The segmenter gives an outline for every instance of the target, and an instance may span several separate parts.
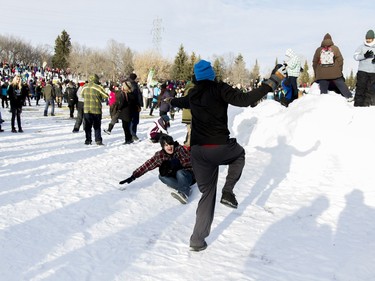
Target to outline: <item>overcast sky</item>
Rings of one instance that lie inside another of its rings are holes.
[[[215,55],[236,56],[240,53],[244,56],[248,69],[252,68],[257,59],[263,73],[271,69],[277,58],[279,62],[283,61],[286,48],[291,48],[309,62],[310,68],[313,54],[327,32],[331,34],[334,43],[340,48],[344,58],[344,73],[349,75],[351,68],[356,74],[358,62],[353,59],[354,50],[364,41],[365,34],[370,28],[375,30],[373,14],[375,10],[374,1],[366,0],[332,1],[312,0],[308,1],[298,0],[197,0],[184,1],[172,0],[142,0],[134,1],[100,0],[31,1],[27,0],[9,1],[0,0],[2,13],[0,20],[1,34],[15,36],[33,45],[46,44],[53,46],[56,38],[65,29],[70,36],[72,41],[88,47],[104,49],[110,39],[124,44],[137,52],[153,49],[154,20],[160,19],[160,48],[164,57],[173,59],[182,43],[189,56],[193,52],[205,59],[211,60]]]

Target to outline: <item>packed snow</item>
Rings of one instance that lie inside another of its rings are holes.
[[[254,108],[229,107],[229,125],[231,133],[246,150],[246,164],[241,178],[234,190],[239,204],[238,209],[232,209],[218,203],[228,167],[221,167],[218,185],[218,195],[215,214],[210,236],[206,240],[209,248],[201,252],[189,252],[189,240],[195,221],[195,211],[201,194],[195,184],[188,204],[182,205],[170,195],[171,190],[157,179],[157,170],[148,173],[120,190],[118,182],[130,176],[134,170],[162,147],[147,140],[147,131],[158,116],[149,117],[148,110],[143,110],[138,132],[141,142],[123,146],[124,136],[121,125],[117,123],[111,135],[102,134],[105,146],[84,145],[84,132],[72,133],[74,120],[70,119],[67,106],[56,108],[56,116],[43,117],[43,106],[25,106],[22,115],[24,133],[10,133],[10,111],[1,108],[4,132],[0,134],[0,279],[8,281],[33,280],[73,281],[81,280],[100,281],[117,280],[195,280],[320,281],[375,281],[375,175],[373,163],[375,156],[375,107],[358,108],[335,92],[323,96],[311,91],[285,108],[274,100],[265,100]],[[185,138],[186,126],[181,124],[181,110],[171,122],[170,134],[182,144]],[[106,128],[110,120],[108,107],[103,103],[102,129]]]

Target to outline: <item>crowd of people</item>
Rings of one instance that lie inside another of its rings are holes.
[[[175,190],[170,194],[184,205],[188,202],[192,187],[195,183],[202,194],[197,207],[195,225],[190,240],[190,250],[195,251],[203,251],[207,246],[205,239],[209,236],[214,215],[219,171],[219,166],[228,165],[226,179],[222,191],[220,203],[231,208],[237,208],[238,204],[233,188],[240,179],[245,163],[245,151],[235,138],[231,138],[228,126],[228,105],[240,107],[254,106],[268,94],[282,92],[279,100],[283,105],[287,106],[299,97],[298,78],[302,70],[300,59],[290,47],[285,53],[286,57],[284,63],[276,65],[269,77],[263,80],[257,87],[245,92],[222,81],[217,81],[215,72],[210,62],[202,59],[194,65],[194,74],[188,83],[178,84],[169,81],[152,86],[138,83],[136,74],[132,73],[120,81],[113,81],[102,85],[97,74],[92,74],[85,83],[75,83],[70,80],[54,79],[56,72],[41,79],[34,74],[29,77],[22,76],[22,69],[18,69],[10,79],[2,79],[2,108],[8,108],[8,97],[10,103],[12,133],[23,132],[21,120],[22,106],[31,105],[30,98],[35,99],[37,107],[42,96],[45,101],[44,116],[48,116],[49,108],[52,117],[55,112],[55,101],[59,108],[65,101],[69,108],[69,117],[74,118],[75,109],[77,112],[73,133],[78,132],[82,123],[85,133],[85,145],[92,145],[92,130],[94,130],[94,140],[97,145],[103,145],[101,126],[104,102],[108,103],[111,120],[107,128],[102,131],[109,135],[117,123],[121,121],[126,145],[139,141],[137,133],[141,110],[149,110],[149,115],[153,115],[155,108],[158,108],[159,117],[148,131],[148,137],[151,142],[160,144],[162,148],[136,169],[124,180],[119,184],[129,184],[149,171],[158,168],[160,181]],[[342,72],[344,61],[339,48],[334,43],[331,35],[326,33],[312,60],[315,82],[319,85],[321,94],[327,94],[329,90],[340,94],[350,102],[353,98],[353,93],[349,91]],[[365,40],[354,53],[354,59],[359,62],[354,100],[354,106],[375,106],[375,52],[374,30],[368,30],[365,35]],[[182,146],[168,134],[170,120],[174,120],[175,111],[182,109],[182,122],[187,124],[186,137]],[[9,68],[6,74],[3,69],[2,75],[9,75]]]

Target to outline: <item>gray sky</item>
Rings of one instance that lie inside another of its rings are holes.
[[[283,61],[286,48],[291,48],[307,60],[311,69],[311,61],[315,50],[320,44],[325,34],[330,33],[334,42],[340,49],[344,57],[344,73],[349,75],[351,68],[356,74],[358,62],[353,59],[354,50],[363,42],[366,31],[374,28],[374,16],[375,6],[371,0],[344,1],[300,0],[192,0],[188,1],[168,0],[139,0],[135,1],[123,0],[82,0],[48,1],[44,0],[32,1],[26,0],[10,1],[0,0],[2,15],[0,19],[0,34],[5,35],[13,35],[34,45],[43,44],[54,46],[55,39],[65,29],[70,36],[72,41],[88,47],[103,49],[111,39],[124,44],[137,52],[153,49],[153,29],[155,19],[161,19],[161,50],[164,57],[173,59],[182,43],[189,56],[193,52],[210,61],[214,55],[237,56],[240,52],[244,57],[248,68],[251,69],[257,59],[263,74],[271,70],[277,58],[279,62]]]

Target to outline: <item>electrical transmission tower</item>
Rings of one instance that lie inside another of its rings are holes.
[[[162,42],[161,32],[163,31],[162,24],[162,19],[158,18],[157,18],[153,20],[153,27],[152,31],[153,41],[153,45],[154,51],[158,53],[159,55],[161,52],[161,40]]]

